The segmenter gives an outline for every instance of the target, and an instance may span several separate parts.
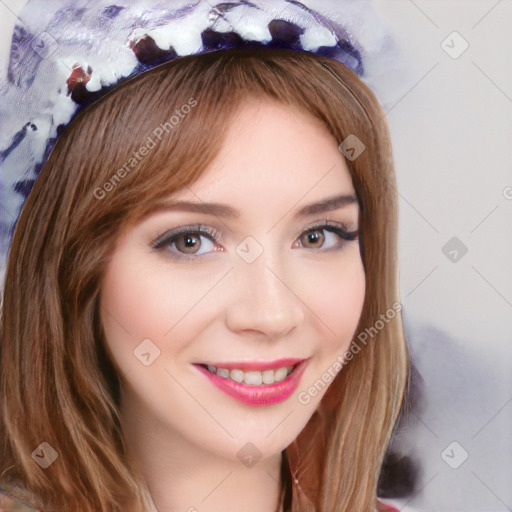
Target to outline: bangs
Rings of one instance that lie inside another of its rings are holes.
[[[76,177],[83,181],[82,190],[89,189],[86,212],[81,221],[98,222],[94,211],[99,215],[122,216],[129,225],[144,216],[154,203],[185,187],[192,185],[215,158],[222,146],[231,120],[246,100],[271,100],[287,105],[322,122],[339,144],[350,134],[354,134],[368,145],[373,125],[360,98],[351,91],[350,82],[358,79],[351,71],[336,61],[304,52],[289,50],[234,49],[181,58],[159,66],[128,81],[89,109],[87,123],[80,123],[80,114],[71,124],[66,143],[88,148],[81,161],[82,168]],[[327,64],[341,73],[346,79],[343,83]],[[346,161],[352,174],[352,162]]]

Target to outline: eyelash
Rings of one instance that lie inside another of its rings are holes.
[[[155,240],[150,243],[151,247],[156,251],[161,251],[176,241],[181,235],[188,234],[202,235],[205,236],[215,243],[221,242],[221,235],[219,231],[210,226],[199,224],[194,225],[183,226],[164,233],[158,236]],[[349,232],[346,228],[344,224],[325,220],[322,223],[310,224],[294,235],[296,239],[309,232],[326,230],[339,236],[342,240],[339,246],[324,250],[325,251],[342,248],[346,242],[354,241],[358,239],[358,230]],[[186,255],[172,251],[168,251],[173,259],[186,261],[195,260],[210,253],[195,255]]]

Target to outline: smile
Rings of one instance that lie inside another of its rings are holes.
[[[268,363],[222,363],[215,365],[202,363],[193,365],[203,374],[220,390],[241,402],[250,405],[270,405],[283,401],[291,395],[298,385],[309,359],[295,360],[289,359]]]
[[[254,371],[244,371],[240,369],[234,369],[230,370],[225,368],[219,368],[210,365],[206,365],[206,368],[212,373],[217,375],[222,378],[227,378],[239,383],[243,383],[250,385],[274,384],[283,380],[292,372],[295,366],[288,366],[279,368],[276,370]]]

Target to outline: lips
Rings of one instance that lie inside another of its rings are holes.
[[[273,369],[261,371],[255,370],[248,370],[234,369],[230,370],[226,368],[211,366],[213,365],[206,365],[206,367],[211,373],[223,378],[229,379],[233,381],[250,385],[274,384],[283,380],[292,372],[295,366],[280,367],[274,370]]]
[[[308,359],[282,359],[274,362],[221,362],[213,364],[200,363],[193,365],[203,374],[218,388],[230,396],[248,405],[269,405],[283,401],[290,396],[297,387],[308,362]]]

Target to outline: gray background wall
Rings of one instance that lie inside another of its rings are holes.
[[[400,197],[400,286],[407,331],[414,358],[423,379],[425,402],[404,442],[406,449],[420,457],[422,468],[418,495],[399,501],[403,510],[512,511],[512,221],[512,85],[511,56],[512,1],[430,1],[382,0],[374,3],[381,15],[388,22],[412,72],[407,72],[403,86],[396,89],[396,100],[387,110],[393,140]]]

